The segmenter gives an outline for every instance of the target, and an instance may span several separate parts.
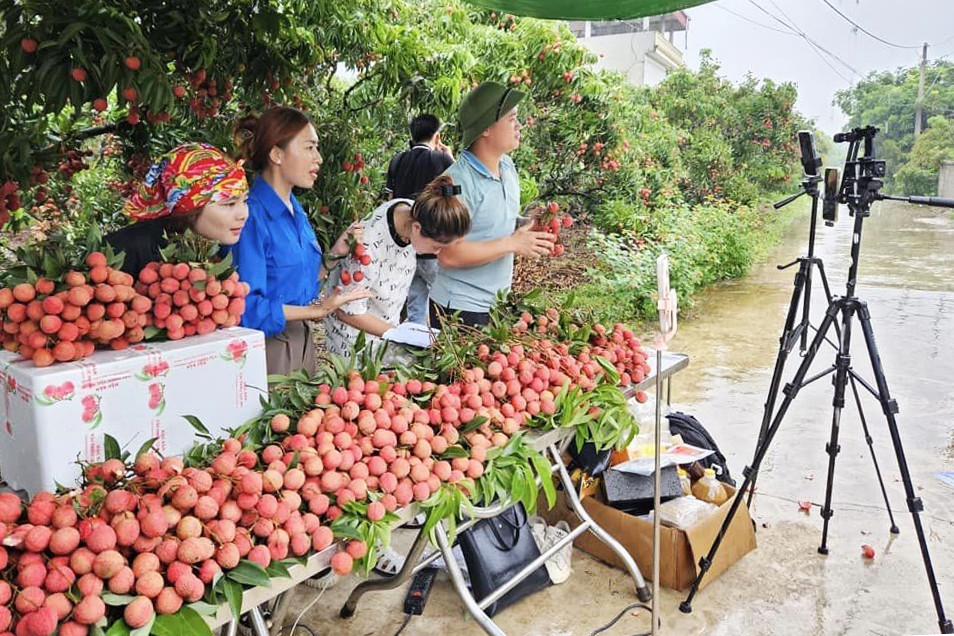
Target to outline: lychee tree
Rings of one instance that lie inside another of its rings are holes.
[[[556,200],[575,214],[599,211],[609,201],[625,201],[625,216],[656,218],[670,207],[706,197],[752,198],[754,188],[776,186],[798,165],[784,143],[798,127],[791,87],[734,89],[710,71],[679,73],[656,89],[629,86],[619,74],[596,70],[597,58],[576,41],[565,24],[499,14],[456,1],[361,0],[357,2],[264,3],[242,0],[224,6],[204,0],[156,3],[80,1],[64,5],[29,0],[1,10],[5,23],[0,35],[0,204],[0,224],[12,229],[60,226],[80,237],[86,225],[118,225],[120,202],[157,154],[182,141],[202,139],[232,150],[231,127],[239,116],[279,103],[298,106],[313,115],[325,162],[314,188],[301,196],[325,242],[350,221],[366,214],[379,198],[389,157],[407,145],[406,121],[411,114],[429,110],[450,124],[444,138],[457,145],[456,112],[463,95],[479,82],[493,79],[529,93],[520,107],[525,126],[522,146],[513,156],[522,173],[526,202]],[[738,124],[740,109],[774,123],[771,132]],[[711,174],[711,157],[731,156]],[[696,101],[705,118],[682,105]],[[768,137],[772,148],[754,145]]]

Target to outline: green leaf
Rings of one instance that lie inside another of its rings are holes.
[[[213,636],[212,630],[201,616],[194,610],[185,605],[177,614],[156,616],[151,632],[154,636]]]
[[[214,616],[218,610],[218,606],[213,604],[202,601],[196,601],[188,604],[188,607],[194,610],[201,615],[206,616]]]
[[[154,437],[146,441],[137,451],[134,457],[134,459],[146,453],[151,449],[158,438]]]
[[[341,538],[363,540],[363,535],[358,528],[353,525],[350,525],[346,519],[342,516],[332,522],[332,530],[336,538]]]
[[[227,573],[226,577],[231,580],[245,585],[267,587],[271,587],[271,581],[265,569],[259,565],[247,559],[243,559],[238,565]]]
[[[272,561],[266,570],[266,573],[273,578],[278,577],[290,578],[291,575],[287,567],[279,561]]]
[[[210,439],[212,437],[209,431],[196,416],[190,415],[184,415],[184,417],[196,431]]]
[[[462,446],[458,445],[454,445],[452,446],[448,446],[444,452],[439,455],[443,458],[464,458],[469,457],[469,453]]]
[[[549,462],[542,456],[538,454],[533,454],[530,458],[536,472],[539,477],[548,503],[548,508],[552,508],[556,500],[556,490],[553,481]]]
[[[105,459],[119,459],[122,455],[121,449],[116,439],[108,434],[104,434],[104,451]]]
[[[144,329],[144,341],[153,341],[166,339],[165,338],[166,329],[162,328],[155,327],[154,325],[150,325]]]
[[[241,614],[243,595],[243,589],[240,583],[225,578],[223,586],[224,593],[230,608],[233,617],[237,619]]]
[[[595,356],[594,359],[605,372],[606,374],[606,381],[613,385],[617,385],[621,379],[615,366],[608,360],[600,356]]]
[[[490,420],[485,416],[478,416],[469,422],[460,427],[459,431],[461,434],[469,432],[478,428],[488,421]]]
[[[143,627],[132,630],[129,632],[130,636],[149,636],[152,630],[153,625],[156,619],[156,615],[154,612],[149,622],[145,625]]]
[[[101,593],[101,598],[106,605],[113,606],[123,606],[127,605],[133,601],[135,597],[130,595],[119,595],[108,592]]]
[[[113,623],[106,632],[106,636],[130,636],[131,632],[131,628],[127,625],[123,619],[120,619]]]

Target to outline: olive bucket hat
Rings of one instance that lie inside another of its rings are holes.
[[[463,138],[463,148],[469,148],[482,133],[502,118],[525,97],[526,93],[492,82],[486,82],[473,89],[464,99],[459,110],[459,122]]]

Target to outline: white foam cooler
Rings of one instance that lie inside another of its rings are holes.
[[[214,436],[239,425],[261,412],[260,399],[267,391],[264,333],[237,327],[175,341],[137,345],[122,351],[98,351],[82,361],[40,368],[10,352],[0,352],[0,475],[12,488],[30,493],[53,489],[57,483],[72,486],[81,473],[77,460],[100,461],[104,459],[104,435],[109,434],[133,454],[147,439],[156,438],[155,448],[165,455],[182,454],[194,443],[194,428],[183,416],[196,415]]]

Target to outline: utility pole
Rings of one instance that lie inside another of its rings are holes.
[[[920,71],[918,93],[916,104],[914,135],[915,139],[920,135],[922,127],[922,109],[924,96],[926,67],[928,43],[924,43],[922,51],[922,56],[920,64]]]

